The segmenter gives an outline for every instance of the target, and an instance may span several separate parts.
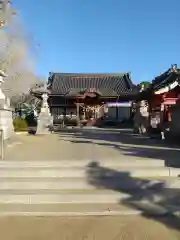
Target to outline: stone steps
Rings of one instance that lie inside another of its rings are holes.
[[[180,174],[180,169],[171,168],[167,167],[126,167],[113,169],[113,168],[87,168],[77,168],[66,167],[62,168],[58,168],[60,169],[54,168],[47,169],[36,168],[32,169],[32,168],[16,168],[1,169],[0,167],[0,179],[4,178],[8,178],[8,179],[12,178],[15,179],[16,177],[21,178],[56,178],[84,178],[91,177],[97,175],[97,174],[102,176],[103,177],[113,177],[111,176],[118,178],[123,177],[126,175],[133,177],[178,177]]]
[[[115,160],[103,161],[100,163],[96,163],[89,160],[79,161],[68,160],[64,161],[14,161],[0,162],[0,216],[11,215],[35,215],[39,216],[50,215],[54,216],[94,215],[107,215],[130,214],[137,214],[143,212],[138,208],[132,207],[129,201],[136,201],[141,202],[145,201],[151,211],[156,211],[161,214],[168,210],[169,206],[175,203],[170,199],[176,195],[172,190],[179,187],[179,180],[175,177],[180,173],[179,169],[164,168],[161,161],[157,161],[157,167],[154,165],[156,161],[152,164],[152,161],[146,161],[149,165],[144,166],[142,161],[133,161],[131,166],[128,162]],[[162,208],[161,203],[165,198],[169,199],[165,207]],[[150,206],[152,199],[154,205]]]
[[[127,215],[138,215],[143,213],[143,211],[138,209],[134,209],[133,207],[122,205],[124,204],[113,204],[107,203],[109,204],[100,203],[102,204],[0,204],[0,216],[56,216],[71,216],[69,217],[76,216],[104,216]],[[147,211],[151,214],[160,215],[165,214],[167,213],[167,209],[157,206],[149,205],[149,210]],[[174,210],[169,207],[169,211],[173,211]],[[176,212],[179,213],[179,209],[176,209]]]
[[[116,190],[137,190],[142,188],[144,189],[161,190],[161,188],[166,189],[180,189],[180,179],[175,177],[151,177],[145,178],[141,177],[136,179],[129,177],[109,177],[101,179],[93,181],[93,179],[77,178],[25,178],[19,178],[18,176],[14,178],[1,178],[0,185],[0,195],[4,191],[34,191],[43,191],[41,192],[50,191],[67,191],[65,192],[71,191],[73,192],[81,190],[85,191],[98,190],[107,189],[105,188]]]
[[[73,193],[69,194],[19,194],[0,194],[0,216],[9,215],[17,215],[52,216],[58,216],[91,215],[131,215],[144,213],[149,214],[161,215],[167,213],[174,213],[179,214],[180,212],[179,204],[171,202],[167,202],[166,204],[161,204],[161,200],[165,197],[156,195],[152,195],[154,200],[143,197],[131,199],[131,194],[119,193],[114,193],[110,192],[105,194],[106,193],[80,193],[78,194]]]
[[[11,192],[4,194],[0,194],[0,204],[6,204],[7,206],[12,204],[39,205],[52,205],[56,204],[60,205],[63,204],[67,205],[88,204],[113,204],[118,205],[118,204],[122,205],[125,203],[129,203],[137,201],[140,203],[144,201],[149,204],[152,202],[158,205],[165,197],[169,200],[166,204],[167,206],[175,203],[176,202],[170,201],[172,196],[171,192],[167,191],[158,192],[156,191],[140,191],[133,194],[131,192],[127,193],[123,192],[114,192],[106,190],[107,191],[101,190],[103,191],[93,191],[87,192],[81,191],[77,192],[51,193],[42,194],[37,191],[32,193],[31,192],[24,194],[20,191],[16,193]]]
[[[162,160],[152,160],[154,159],[145,160],[139,157],[134,157],[133,160],[126,160],[128,159],[123,160],[118,158],[109,159],[104,159],[100,161],[96,160],[97,159],[91,160],[93,159],[75,160],[66,160],[50,161],[52,160],[44,161],[8,161],[0,161],[0,169],[4,169],[9,168],[7,169],[22,168],[39,168],[43,169],[48,168],[48,169],[53,168],[72,167],[72,168],[76,167],[86,167],[92,165],[92,163],[94,163],[98,164],[103,167],[114,167],[112,168],[121,167],[164,167],[164,161]]]

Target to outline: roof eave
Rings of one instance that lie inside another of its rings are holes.
[[[128,72],[118,73],[63,73],[51,72],[50,74],[50,78],[54,78],[54,76],[79,76],[77,77],[84,76],[89,76],[87,77],[94,76],[103,76],[101,77],[105,76],[103,77],[112,76],[110,77],[116,76],[123,77],[127,75],[129,75],[129,73]]]

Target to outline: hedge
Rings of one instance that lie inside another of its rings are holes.
[[[13,121],[14,129],[17,133],[17,130],[19,132],[28,131],[28,125],[26,120],[20,117],[16,117]]]

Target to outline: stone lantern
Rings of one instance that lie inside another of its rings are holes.
[[[50,133],[49,128],[53,123],[53,117],[51,115],[48,102],[49,94],[48,85],[46,84],[45,83],[43,87],[37,87],[31,90],[31,93],[35,96],[42,99],[42,103],[41,107],[40,112],[38,115],[37,133],[38,134],[45,134]]]

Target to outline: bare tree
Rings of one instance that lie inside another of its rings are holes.
[[[1,11],[1,0],[0,3],[0,22],[2,15],[5,23],[8,18],[8,25],[6,29],[2,28],[0,30],[0,68],[4,70],[8,76],[5,80],[3,85],[3,89],[8,97],[22,95],[22,93],[28,93],[31,86],[35,84],[39,83],[40,78],[36,76],[35,71],[36,59],[30,53],[32,41],[26,36],[26,32],[23,27],[20,19],[19,15],[12,15],[10,19],[9,15],[9,11]]]

